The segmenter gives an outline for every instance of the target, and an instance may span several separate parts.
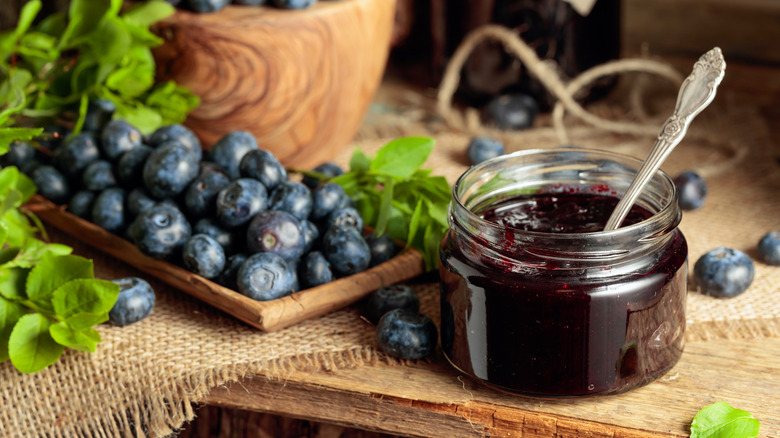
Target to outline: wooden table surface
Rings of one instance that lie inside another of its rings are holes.
[[[724,340],[690,343],[676,367],[658,381],[625,394],[576,399],[539,400],[510,395],[488,388],[454,371],[439,354],[429,362],[405,366],[379,365],[325,373],[296,372],[284,380],[270,380],[260,376],[213,390],[206,401],[210,405],[253,410],[401,435],[432,437],[475,437],[479,436],[526,437],[582,437],[688,437],[690,421],[700,408],[720,400],[750,412],[761,421],[761,436],[780,436],[780,339],[733,341]]]

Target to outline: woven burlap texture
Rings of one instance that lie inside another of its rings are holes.
[[[171,434],[195,416],[193,405],[205,398],[211,388],[254,375],[283,379],[296,369],[335,369],[365,366],[379,360],[390,361],[375,348],[373,328],[360,318],[354,307],[337,311],[278,332],[264,334],[151,278],[159,299],[152,315],[142,322],[122,328],[103,324],[98,328],[104,340],[92,355],[68,350],[58,363],[32,376],[19,373],[8,363],[0,364],[0,436],[102,437],[161,436]],[[662,167],[671,175],[688,168],[700,171],[708,177],[709,195],[702,209],[685,213],[681,228],[689,243],[691,263],[706,251],[722,245],[743,250],[756,260],[756,278],[749,290],[737,298],[720,300],[701,295],[694,288],[689,292],[687,340],[693,342],[716,338],[744,338],[780,336],[780,269],[760,263],[755,244],[769,230],[780,229],[780,164],[766,125],[751,107],[721,104],[715,106],[695,122],[690,135]],[[457,132],[430,117],[429,99],[409,91],[410,104],[403,108],[374,105],[354,145],[371,154],[391,138],[403,135],[431,135],[438,143],[426,166],[453,181],[467,168],[465,149],[474,132]],[[649,152],[653,138],[612,135],[596,128],[574,124],[567,132],[571,142],[584,147],[606,149],[642,157]],[[558,146],[555,130],[543,121],[540,128],[516,133],[488,132],[502,139],[509,151]],[[77,252],[95,260],[97,276],[107,278],[143,274],[82,244],[72,238],[52,231],[54,238],[77,248]],[[436,283],[415,283],[424,311],[438,323],[438,296]],[[605,105],[594,109],[607,116],[624,112]],[[347,164],[352,147],[335,158],[341,164]]]

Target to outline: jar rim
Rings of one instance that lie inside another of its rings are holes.
[[[554,233],[511,228],[515,234],[527,236],[531,238],[539,238],[557,240],[578,240],[591,239],[619,241],[637,236],[642,236],[641,241],[651,240],[666,231],[677,226],[682,218],[678,205],[678,195],[676,187],[671,177],[660,168],[652,178],[660,182],[669,193],[667,202],[654,211],[651,217],[636,223],[622,226],[614,230],[604,231],[573,233]],[[618,159],[625,162],[633,163],[638,170],[643,161],[633,156],[605,150],[579,147],[557,147],[555,148],[537,148],[518,151],[492,158],[472,166],[463,173],[456,181],[452,189],[452,197],[451,210],[456,210],[457,214],[465,215],[468,219],[478,227],[484,229],[502,230],[506,227],[484,219],[478,214],[473,212],[464,202],[462,198],[464,184],[468,183],[469,177],[484,171],[501,163],[534,156],[552,155],[559,156],[566,153],[577,154],[587,154],[590,159]]]

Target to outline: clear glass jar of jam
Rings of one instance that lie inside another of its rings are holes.
[[[525,150],[489,160],[467,170],[454,185],[450,213],[450,229],[443,239],[440,251],[441,326],[442,346],[447,359],[459,370],[501,390],[538,397],[568,397],[622,392],[652,382],[673,367],[683,352],[687,285],[687,242],[677,227],[681,218],[675,185],[663,171],[655,175],[620,228],[606,233],[602,230],[620,195],[626,190],[642,161],[610,152],[579,149]]]

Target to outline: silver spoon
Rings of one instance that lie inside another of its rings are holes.
[[[717,87],[723,79],[726,65],[720,48],[716,47],[703,54],[694,65],[692,73],[684,80],[679,91],[674,112],[664,124],[652,150],[608,220],[604,229],[608,231],[616,229],[620,226],[643,189],[660,167],[663,162],[684,137],[692,120],[705,108],[711,103],[715,96]]]

